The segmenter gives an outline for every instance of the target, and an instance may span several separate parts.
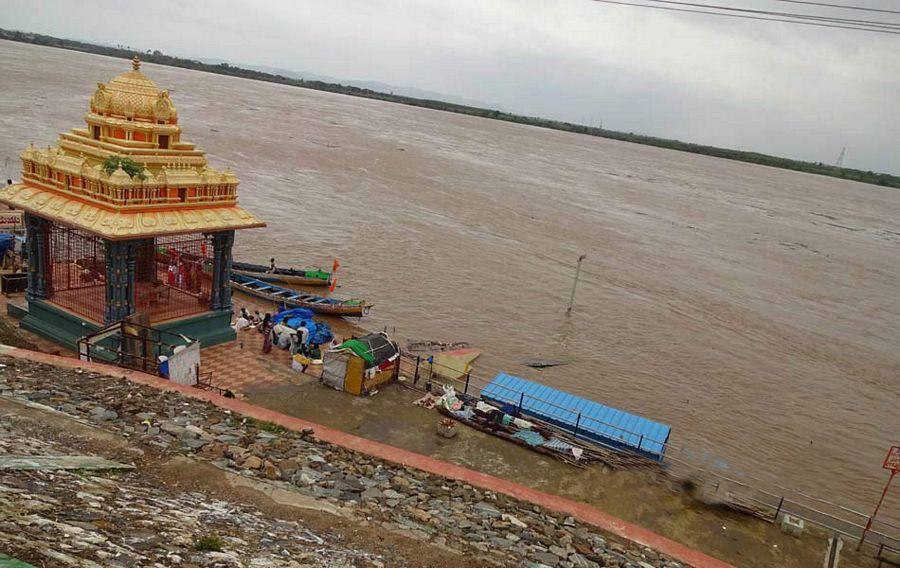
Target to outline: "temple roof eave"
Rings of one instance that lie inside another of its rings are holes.
[[[0,189],[0,202],[61,224],[90,232],[109,240],[125,240],[155,236],[226,231],[265,227],[265,223],[243,209],[235,205],[155,211],[114,211],[48,190],[36,188],[22,184],[14,184]]]
[[[161,165],[176,160],[180,162],[200,167],[207,163],[206,153],[201,150],[189,150],[169,151],[139,146],[125,147],[100,140],[86,139],[70,133],[62,133],[59,137],[60,147],[67,151],[90,154],[101,160],[111,155],[124,155],[133,157],[139,163],[149,159],[154,164]]]
[[[150,122],[138,120],[129,120],[122,118],[101,115],[93,112],[90,112],[84,115],[85,121],[90,124],[116,126],[133,130],[152,131],[167,134],[176,134],[181,132],[181,126],[177,124]]]

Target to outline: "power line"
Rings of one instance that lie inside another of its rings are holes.
[[[802,25],[863,31],[896,35],[900,35],[900,31],[892,31],[892,29],[883,29],[865,26],[861,27],[845,25],[838,25],[838,23],[827,23],[816,21],[811,21],[770,17],[756,16],[745,14],[736,14],[706,10],[702,10],[643,4],[639,4],[617,0],[591,0],[595,2],[626,6],[646,8],[677,12],[694,13],[753,20],[781,22]]]
[[[883,13],[900,14],[900,11],[866,7],[847,5],[833,4],[809,1],[805,0],[773,0],[775,1],[788,3],[809,5],[834,8],[854,10]]]
[[[869,20],[862,20],[850,18],[842,18],[831,16],[824,16],[816,15],[753,9],[719,5],[690,2],[683,0],[643,0],[646,2],[653,2],[658,3],[711,9],[724,11],[765,15],[789,18],[807,19],[851,25],[859,25],[890,28],[898,29],[899,23]]]

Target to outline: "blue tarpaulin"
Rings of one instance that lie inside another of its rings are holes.
[[[287,326],[296,329],[302,325],[309,330],[309,335],[307,341],[308,344],[324,344],[330,342],[334,337],[329,325],[321,322],[315,322],[313,319],[313,312],[305,308],[295,308],[282,311],[276,314],[273,319],[275,324],[282,323]]]
[[[572,433],[577,429],[577,437],[586,439],[611,447],[635,450],[656,460],[662,461],[671,429],[669,426],[549,387],[501,372],[481,392],[482,398],[496,405],[512,405],[518,408],[521,404],[521,413],[554,425]]]
[[[16,239],[15,235],[6,233],[0,233],[0,259],[4,256],[9,249],[14,249]]]

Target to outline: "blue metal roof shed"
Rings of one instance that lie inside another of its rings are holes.
[[[671,429],[668,425],[662,424],[549,387],[501,372],[481,392],[482,398],[497,405],[510,405],[520,409],[521,413],[576,433],[576,437],[586,439],[610,447],[637,451],[655,460],[662,461]]]

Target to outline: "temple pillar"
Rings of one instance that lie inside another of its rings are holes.
[[[45,219],[25,212],[26,243],[28,258],[26,299],[30,301],[46,299],[48,290],[46,274],[49,267],[47,250],[49,246],[49,222]]]
[[[135,271],[140,241],[106,241],[106,310],[104,323],[108,325],[121,320],[134,313],[135,301]]]
[[[230,280],[232,261],[232,249],[234,241],[235,232],[233,230],[213,233],[213,266],[211,298],[211,310],[232,310],[232,302]]]

